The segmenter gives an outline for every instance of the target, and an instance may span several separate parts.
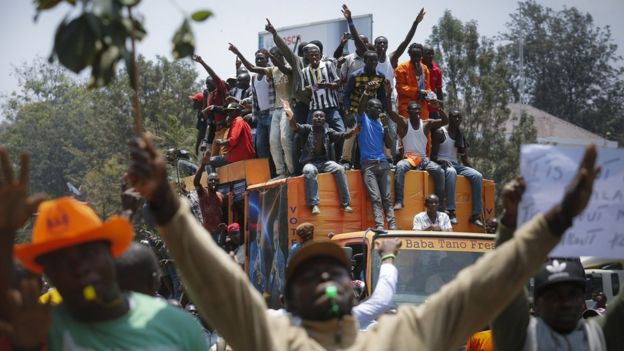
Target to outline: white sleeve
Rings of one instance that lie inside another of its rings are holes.
[[[453,228],[450,222],[450,220],[449,216],[445,213],[441,213],[440,219],[441,225],[441,229],[444,231],[448,232],[452,232],[453,230]]]
[[[417,213],[414,217],[413,224],[413,229],[411,230],[423,230],[423,227],[418,215]]]
[[[386,263],[381,264],[378,282],[370,298],[352,309],[352,315],[357,319],[361,329],[365,329],[371,322],[379,317],[393,306],[393,298],[396,292],[398,276],[398,270],[393,264]]]

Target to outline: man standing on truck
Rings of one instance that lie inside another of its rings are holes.
[[[340,205],[346,213],[354,212],[350,205],[350,196],[344,167],[331,160],[330,154],[333,143],[350,138],[359,133],[360,128],[356,128],[348,132],[339,132],[331,128],[325,128],[325,113],[321,110],[314,111],[312,118],[312,125],[308,124],[299,124],[293,118],[293,113],[287,101],[283,100],[284,108],[291,127],[296,132],[301,134],[305,143],[300,161],[304,166],[303,171],[305,182],[306,203],[311,209],[313,215],[320,214],[319,202],[320,202],[317,177],[318,173],[329,172],[333,174],[335,178],[338,190],[340,201]]]
[[[351,263],[340,246],[330,242],[318,243],[302,248],[291,261],[286,277],[286,298],[288,311],[302,319],[300,324],[293,323],[289,316],[267,314],[266,306],[259,292],[252,287],[245,273],[205,234],[204,230],[191,215],[186,204],[179,200],[167,180],[166,162],[147,137],[136,141],[131,147],[131,165],[128,172],[135,188],[147,199],[161,235],[164,239],[182,274],[187,291],[208,323],[214,326],[235,350],[265,350],[286,351],[351,349],[355,351],[379,349],[404,350],[456,350],[474,332],[490,321],[522,290],[525,281],[537,271],[548,254],[560,241],[562,235],[572,224],[573,219],[583,211],[591,198],[593,183],[599,171],[594,167],[597,156],[596,146],[588,147],[575,178],[567,188],[561,202],[543,214],[539,214],[518,230],[514,238],[465,269],[454,279],[420,306],[406,305],[398,307],[397,314],[383,318],[365,333],[358,333],[357,324],[352,316],[353,296],[350,274]],[[370,108],[381,110],[376,104]]]
[[[208,174],[207,180],[208,188],[204,187],[201,183],[201,179],[205,169],[210,163],[210,155],[207,151],[203,156],[201,166],[198,168],[193,181],[195,187],[198,195],[200,208],[202,214],[203,224],[204,228],[212,235],[214,240],[217,241],[219,232],[218,229],[219,224],[223,222],[223,214],[224,194],[218,191],[219,185],[219,178],[217,173],[212,172]]]
[[[425,200],[425,207],[426,211],[421,212],[414,217],[413,224],[413,230],[434,231],[439,231],[452,232],[452,226],[449,217],[446,213],[438,211],[439,203],[440,202],[438,196],[434,194],[430,194]]]

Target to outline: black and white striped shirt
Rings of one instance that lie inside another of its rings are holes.
[[[331,83],[340,81],[333,65],[329,62],[321,61],[317,68],[312,68],[310,65],[304,68],[303,72],[304,84],[312,88],[312,94],[310,102],[310,109],[313,110],[331,108],[338,108],[338,95],[336,90],[325,89],[316,87],[318,83],[323,82]]]

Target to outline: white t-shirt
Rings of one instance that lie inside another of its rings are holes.
[[[413,230],[422,230],[430,227],[434,224],[438,224],[442,231],[449,232],[453,231],[449,216],[443,212],[437,211],[437,216],[436,221],[432,223],[426,211],[423,211],[415,216],[413,222]]]
[[[256,98],[258,102],[259,109],[262,111],[267,110],[273,107],[273,103],[270,99],[269,94],[269,87],[270,81],[269,83],[268,78],[265,74],[260,80],[256,75],[254,85],[256,93]]]

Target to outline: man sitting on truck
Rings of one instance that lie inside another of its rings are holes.
[[[359,126],[348,132],[338,132],[331,128],[325,128],[325,113],[321,110],[314,111],[312,115],[312,125],[306,124],[299,124],[293,118],[293,113],[288,102],[282,100],[291,128],[296,132],[302,135],[305,141],[303,151],[301,157],[301,164],[304,164],[303,171],[307,206],[311,208],[312,214],[316,215],[320,214],[319,202],[320,202],[317,177],[319,172],[329,172],[334,175],[338,189],[340,201],[340,205],[346,213],[354,212],[350,205],[350,196],[344,167],[331,160],[331,156],[332,146],[335,142],[350,138],[360,132]]]
[[[425,205],[426,211],[420,212],[414,217],[413,226],[413,230],[434,231],[439,231],[452,232],[452,226],[448,215],[444,212],[438,211],[439,204],[439,200],[438,196],[434,194],[430,194],[425,200]]]

